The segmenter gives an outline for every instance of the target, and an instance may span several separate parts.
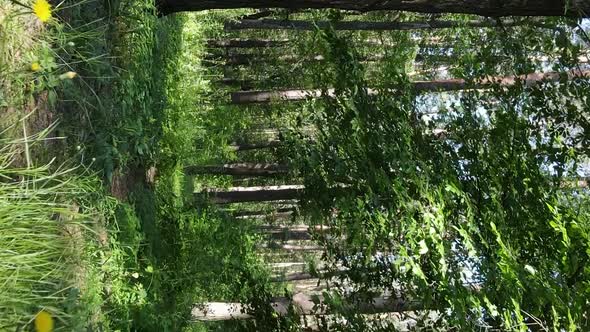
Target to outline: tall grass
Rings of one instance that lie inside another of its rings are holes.
[[[31,323],[37,313],[44,310],[50,313],[56,321],[56,326],[64,328],[69,325],[70,315],[75,309],[77,298],[74,282],[79,261],[78,252],[84,251],[79,246],[84,244],[83,238],[87,232],[88,216],[80,212],[74,198],[87,194],[90,179],[73,176],[71,168],[50,172],[50,165],[24,168],[14,168],[16,145],[30,143],[30,137],[19,141],[0,141],[0,331],[14,331],[22,328]]]

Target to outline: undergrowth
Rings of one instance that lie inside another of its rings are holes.
[[[56,331],[201,331],[210,328],[190,321],[190,309],[195,302],[211,300],[244,301],[256,290],[253,280],[267,277],[255,253],[255,238],[248,227],[236,224],[224,213],[212,207],[194,205],[192,198],[193,179],[182,175],[182,162],[212,160],[231,134],[229,129],[215,137],[207,137],[211,107],[199,109],[200,98],[211,94],[212,88],[199,59],[204,54],[205,34],[220,28],[219,18],[205,14],[196,16],[197,22],[184,14],[158,19],[152,0],[68,0],[53,3],[53,17],[42,24],[29,10],[11,1],[0,3],[0,168],[0,331],[29,330],[40,311],[48,312],[54,320]],[[145,171],[150,167],[156,169],[156,179],[144,180]],[[30,135],[48,127],[53,129],[32,139]],[[115,191],[116,183],[122,184],[123,190]],[[199,142],[204,142],[208,149],[200,149]],[[34,1],[22,1],[26,8]]]

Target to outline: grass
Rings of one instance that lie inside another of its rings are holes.
[[[76,289],[85,287],[77,282],[85,259],[79,252],[85,252],[91,241],[87,241],[86,236],[92,233],[91,226],[92,214],[76,203],[74,198],[81,202],[81,197],[89,196],[96,178],[75,176],[73,169],[58,169],[51,171],[51,165],[37,167],[17,168],[11,166],[14,161],[15,153],[14,147],[23,143],[22,141],[0,141],[0,242],[2,246],[0,250],[0,282],[3,290],[0,295],[0,330],[14,330],[18,327],[22,328],[31,322],[36,314],[42,310],[49,311],[61,326],[63,322],[72,321],[72,325],[77,324],[71,317],[86,314],[81,311],[96,309],[89,304],[83,308],[77,305]],[[26,145],[33,142],[27,137]]]
[[[224,323],[210,326],[191,323],[189,313],[194,302],[210,300],[244,301],[260,290],[257,280],[266,278],[266,272],[255,252],[256,238],[249,227],[237,224],[224,213],[213,207],[195,205],[192,200],[193,178],[185,178],[182,172],[183,163],[200,163],[224,159],[229,154],[221,147],[246,120],[213,108],[202,99],[212,97],[213,88],[200,59],[204,52],[204,39],[220,29],[222,16],[207,13],[158,18],[151,0],[67,0],[54,7],[52,20],[42,25],[27,9],[8,1],[0,4],[0,258],[0,331],[29,330],[36,315],[43,309],[51,314],[57,331],[198,331],[237,328]],[[145,174],[150,167],[157,171],[157,180],[146,181]],[[225,179],[205,180],[197,186],[228,183]],[[213,137],[221,120],[233,124]],[[32,63],[39,63],[39,70],[31,70]],[[28,7],[32,1],[21,1]]]

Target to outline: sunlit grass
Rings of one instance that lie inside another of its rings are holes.
[[[77,297],[72,297],[74,286],[74,272],[80,263],[80,255],[76,252],[84,252],[84,238],[89,231],[90,217],[81,211],[75,200],[87,195],[92,187],[92,179],[75,176],[72,169],[54,168],[49,165],[34,167],[14,167],[16,146],[35,142],[30,136],[25,139],[9,141],[4,140],[0,141],[0,290],[0,329],[12,330],[30,324],[41,309],[51,314],[60,326],[67,325],[72,311],[76,305]]]

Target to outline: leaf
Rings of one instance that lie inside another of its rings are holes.
[[[421,255],[422,255],[426,254],[429,250],[425,240],[421,240],[419,243],[420,248],[419,253]]]

